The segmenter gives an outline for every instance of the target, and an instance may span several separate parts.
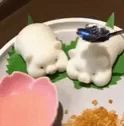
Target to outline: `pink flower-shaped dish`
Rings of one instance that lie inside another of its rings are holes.
[[[49,79],[50,78],[44,77],[42,77],[38,79],[35,79],[26,74],[20,72],[16,72],[12,74],[12,75],[4,77],[4,78],[0,80],[0,126],[52,126],[52,122],[53,124],[55,117],[56,119],[58,104],[57,92],[56,88]]]

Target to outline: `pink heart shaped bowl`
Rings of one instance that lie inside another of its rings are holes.
[[[42,77],[37,79],[35,79],[28,75],[20,72],[16,72],[11,75],[9,75],[5,77],[0,80],[0,126],[52,126],[57,114],[58,105],[58,101],[57,92],[55,85],[46,77]]]

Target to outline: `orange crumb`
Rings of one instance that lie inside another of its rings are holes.
[[[66,124],[63,125],[65,126],[119,126],[118,123],[118,115],[117,117],[116,113],[111,112],[107,111],[108,110],[102,107],[98,107],[100,108],[92,109],[88,109],[84,111],[81,115],[77,116],[75,116],[69,120]]]
[[[67,114],[68,114],[68,110],[66,109],[64,113]]]
[[[94,106],[98,105],[98,101],[96,99],[92,101],[92,103]]]
[[[114,100],[110,99],[107,101],[111,104],[114,102],[112,101]]]

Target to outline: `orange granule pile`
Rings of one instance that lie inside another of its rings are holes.
[[[72,118],[68,121],[69,122],[63,125],[65,126],[119,126],[118,123],[118,117],[116,113],[107,111],[108,110],[102,107],[98,107],[100,108],[92,109],[88,109],[84,111],[81,115],[77,116],[72,116]]]

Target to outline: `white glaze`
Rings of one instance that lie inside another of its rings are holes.
[[[79,38],[76,48],[69,51],[70,60],[69,61],[67,67],[67,73],[70,78],[80,80],[78,81],[86,83],[88,84],[92,82],[96,85],[99,86],[103,86],[107,84],[108,84],[111,79],[112,75],[112,67],[118,55],[123,52],[124,48],[124,39],[121,35],[117,35],[117,36],[112,37],[108,40],[106,42],[98,43],[93,43],[83,40],[81,39],[83,38]]]
[[[66,55],[62,49],[62,45],[60,41],[56,39],[55,35],[52,31],[47,25],[40,23],[35,23],[37,24],[32,24],[25,27],[18,35],[16,41],[14,45],[17,52],[23,57],[26,62],[27,66],[27,70],[30,75],[34,77],[39,77],[47,74],[51,74],[56,72],[57,71],[65,71],[68,60]]]

